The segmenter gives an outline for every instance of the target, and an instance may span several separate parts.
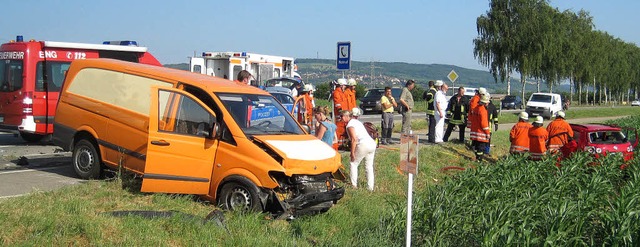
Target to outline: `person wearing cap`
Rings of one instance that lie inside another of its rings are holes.
[[[546,144],[549,136],[547,130],[543,126],[544,120],[541,116],[537,116],[532,128],[531,127],[528,134],[529,138],[529,149],[531,155],[529,159],[536,160],[541,160],[543,156],[547,153],[547,149]]]
[[[479,103],[476,107],[472,109],[470,114],[471,130],[470,134],[475,153],[475,161],[482,161],[484,157],[484,153],[486,149],[486,145],[488,144],[490,135],[490,130],[488,118],[488,114],[486,105],[491,101],[488,95],[483,95],[480,99]]]
[[[464,144],[465,136],[466,122],[468,107],[468,98],[464,97],[465,87],[458,87],[458,93],[452,97],[449,101],[447,108],[447,113],[449,121],[443,140],[444,142],[448,141],[452,131],[456,125],[459,129],[459,136],[458,141]]]
[[[367,131],[362,122],[352,117],[352,111],[344,110],[340,112],[342,121],[346,123],[347,132],[351,142],[350,149],[350,178],[352,186],[357,188],[358,180],[358,167],[363,158],[365,161],[365,173],[367,180],[367,187],[369,191],[374,191],[374,161],[376,148],[376,144]]]
[[[408,80],[405,85],[400,96],[399,100],[402,117],[402,125],[401,132],[407,134],[411,131],[411,122],[412,112],[414,104],[413,96],[411,92],[415,86],[415,81],[411,80]]]
[[[434,115],[436,124],[435,129],[435,143],[442,143],[444,136],[444,128],[447,104],[446,93],[445,93],[448,89],[448,85],[440,80],[438,80],[435,85],[438,90],[434,98],[434,107],[435,113]]]
[[[337,80],[337,86],[332,93],[332,97],[334,108],[335,124],[336,122],[337,128],[336,133],[338,137],[338,143],[335,143],[336,147],[342,146],[343,141],[346,137],[346,129],[345,122],[340,120],[340,111],[347,110],[351,110],[348,108],[345,93],[347,82],[346,78],[341,78]]]
[[[327,116],[330,112],[328,106],[318,106],[314,108],[314,114],[317,124],[315,131],[315,136],[319,139],[328,144],[328,145],[333,147],[333,143],[337,143],[336,129],[337,127]]]
[[[392,94],[392,91],[390,87],[385,87],[384,95],[381,97],[382,119],[381,125],[382,131],[382,137],[380,143],[384,145],[391,144],[395,144],[391,139],[393,129],[394,125],[393,120],[394,107],[397,107],[397,104]]]
[[[549,152],[554,153],[556,152],[563,146],[573,139],[574,133],[569,123],[565,121],[565,114],[563,111],[559,111],[556,115],[556,119],[548,124],[547,129],[549,135],[548,148]]]
[[[513,126],[510,132],[510,142],[511,144],[510,149],[510,153],[512,154],[525,153],[529,151],[529,130],[532,126],[528,121],[528,114],[525,112],[520,112],[519,117],[518,123]]]
[[[430,143],[434,143],[435,141],[435,127],[436,123],[434,113],[435,115],[434,104],[433,106],[434,98],[434,97],[437,92],[434,86],[435,82],[434,81],[430,81],[428,82],[429,90],[425,91],[422,96],[425,101],[427,105],[426,115],[426,119],[428,122],[429,129],[428,134],[428,142]]]
[[[348,79],[347,85],[344,92],[345,96],[346,105],[347,109],[352,109],[356,107],[357,107],[356,100],[356,90],[355,88],[357,84],[356,80],[352,78]]]

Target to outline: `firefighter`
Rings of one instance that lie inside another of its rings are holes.
[[[357,107],[356,102],[356,90],[355,88],[357,84],[356,80],[352,78],[349,78],[347,84],[345,91],[345,99],[347,103],[347,109],[352,109]]]
[[[332,91],[332,98],[334,106],[334,112],[333,116],[335,116],[335,122],[337,126],[336,133],[338,137],[338,142],[335,147],[341,147],[346,137],[346,124],[339,118],[341,117],[340,112],[344,110],[350,110],[347,105],[348,104],[345,96],[345,92],[347,83],[347,81],[344,77],[337,80],[338,87],[337,85],[336,89]]]
[[[565,120],[565,113],[561,111],[556,114],[555,120],[548,124],[547,129],[549,137],[548,146],[549,152],[554,153],[558,151],[561,147],[573,139],[574,133],[570,125]]]
[[[510,149],[510,153],[513,154],[521,153],[525,153],[529,151],[529,130],[532,126],[528,121],[528,114],[525,112],[521,112],[519,115],[519,119],[517,123],[513,126],[510,132],[510,142],[511,144]]]
[[[435,113],[433,101],[434,101],[434,97],[437,92],[434,86],[435,81],[429,81],[428,83],[429,89],[423,93],[423,98],[426,102],[427,105],[426,116],[429,125],[428,138],[428,142],[431,143],[435,143],[435,127],[436,123],[435,118]]]
[[[470,134],[475,153],[475,161],[482,161],[484,157],[484,153],[486,149],[486,145],[489,143],[490,130],[488,118],[487,104],[491,101],[488,95],[483,95],[480,99],[479,103],[476,107],[471,110],[471,116],[469,120],[471,123],[471,134]]]
[[[469,106],[468,119],[470,119],[471,115],[471,110],[475,108],[478,104],[482,95],[487,93],[486,89],[482,87],[481,87],[475,91],[475,95],[469,100]],[[470,122],[467,122],[467,125],[470,126]]]
[[[532,128],[529,131],[529,147],[532,160],[541,160],[544,155],[545,155],[547,150],[546,145],[548,138],[548,134],[547,130],[543,126],[543,120],[542,116],[537,116]]]
[[[493,133],[498,130],[498,115],[497,107],[490,101],[487,105],[488,114],[490,131]],[[486,148],[485,154],[488,155],[490,154],[491,138],[491,134],[489,137],[489,142]],[[486,93],[489,97],[490,99],[490,94]]]
[[[312,96],[313,86],[310,84],[306,84],[302,90],[301,94],[297,98],[296,102],[298,102],[300,114],[299,112],[298,117],[298,121],[302,124],[312,125],[313,117],[314,117],[313,113],[314,101]]]
[[[456,126],[459,128],[459,137],[458,141],[464,144],[464,139],[466,123],[468,104],[468,99],[464,95],[465,90],[463,86],[458,88],[458,93],[452,97],[449,101],[447,108],[447,117],[449,120],[448,126],[445,134],[443,140],[447,142],[453,130]]]

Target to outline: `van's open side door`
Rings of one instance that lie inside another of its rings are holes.
[[[215,123],[215,115],[198,99],[182,91],[173,88],[155,87],[151,90],[152,98],[149,117],[149,135],[147,143],[147,151],[141,192],[154,192],[196,194],[202,195],[209,193],[215,155],[218,141],[213,138],[207,133]]]

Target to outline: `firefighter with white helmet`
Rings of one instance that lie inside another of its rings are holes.
[[[338,142],[335,147],[341,146],[345,138],[346,128],[346,124],[340,118],[340,112],[344,110],[350,110],[354,107],[349,108],[348,105],[345,91],[347,86],[347,79],[341,78],[336,81],[338,85],[332,92],[332,97],[334,109],[335,122],[337,126],[336,133],[338,138]]]
[[[528,121],[528,114],[524,111],[519,114],[519,121],[512,128],[510,132],[510,144],[511,142],[510,151],[511,154],[524,153],[528,152],[530,143],[529,142],[529,138],[528,134],[529,130],[533,127]]]
[[[541,160],[543,156],[547,153],[547,149],[546,144],[548,140],[549,135],[547,130],[543,126],[544,122],[542,116],[537,116],[535,122],[534,120],[533,126],[529,131],[529,137],[530,145],[529,147],[531,156],[529,157],[533,160]]]
[[[314,87],[310,84],[306,84],[303,88],[301,93],[296,100],[296,105],[300,106],[299,107],[298,120],[301,124],[306,124],[311,125],[313,120],[313,108],[315,104],[312,94]]]

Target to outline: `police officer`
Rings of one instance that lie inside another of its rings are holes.
[[[465,90],[463,86],[458,88],[458,93],[452,97],[449,101],[447,108],[447,113],[449,121],[447,129],[443,139],[443,141],[447,142],[453,130],[456,126],[459,128],[459,142],[464,143],[465,130],[466,124],[466,118],[469,104],[468,100],[464,95]]]
[[[423,93],[423,98],[426,102],[427,106],[426,114],[427,120],[429,124],[428,141],[430,143],[435,143],[435,128],[436,124],[435,117],[435,111],[433,101],[434,103],[434,97],[437,92],[434,86],[434,81],[428,81],[429,89]]]

